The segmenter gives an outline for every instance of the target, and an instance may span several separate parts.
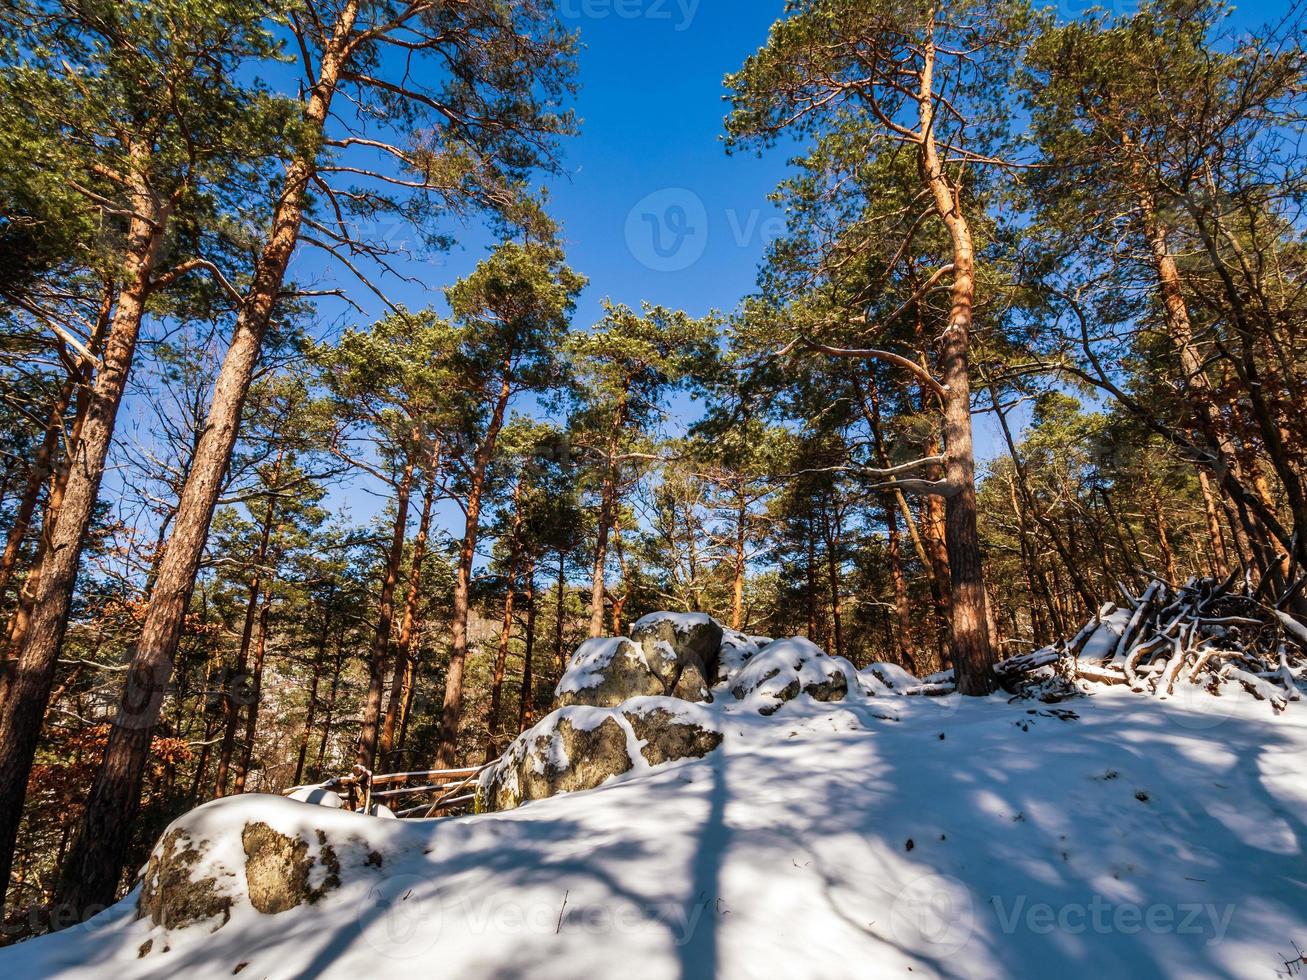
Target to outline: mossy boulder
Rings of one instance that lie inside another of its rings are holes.
[[[716,682],[723,635],[723,628],[707,614],[656,612],[641,618],[630,628],[631,639],[640,646],[651,669],[663,685],[662,693],[688,701],[711,701],[710,687]]]
[[[634,770],[645,770],[681,759],[702,757],[719,745],[723,737],[715,722],[702,707],[672,698],[654,696],[631,699],[614,709],[574,705],[560,708],[518,738],[510,746],[498,763],[482,775],[477,788],[477,810],[483,812],[505,810],[562,793],[591,789]]]

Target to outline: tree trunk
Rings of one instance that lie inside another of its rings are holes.
[[[745,485],[742,480],[737,489],[735,538],[733,560],[731,628],[738,631],[743,627],[744,598],[746,573],[746,553],[748,522],[748,505]]]
[[[397,488],[396,515],[390,546],[388,550],[379,604],[377,624],[369,657],[369,682],[364,703],[355,762],[370,772],[376,762],[382,699],[394,619],[396,589],[402,565],[410,499],[415,466],[411,451]],[[402,667],[396,665],[396,673],[402,674]]]
[[[956,189],[945,173],[936,147],[934,132],[935,92],[933,87],[934,45],[927,41],[919,95],[920,130],[920,167],[938,215],[949,230],[953,248],[953,280],[949,321],[939,342],[939,364],[944,393],[945,478],[949,493],[945,506],[946,532],[951,587],[952,651],[958,691],[965,695],[986,696],[998,687],[993,670],[995,656],[989,640],[988,616],[977,524],[974,456],[970,400],[969,343],[974,295],[974,252],[970,227],[962,212]]]
[[[261,582],[260,574],[256,572],[249,591],[238,654],[232,674],[226,678],[223,691],[224,713],[223,736],[218,756],[214,793],[217,798],[227,795],[227,782],[235,747],[235,738],[240,718],[240,701],[237,695],[237,687],[243,692],[248,692],[247,680],[248,660],[256,624]]]
[[[258,636],[252,671],[250,704],[247,708],[243,752],[235,783],[234,794],[244,794],[247,778],[252,764],[261,700],[262,683],[267,644],[268,624],[271,602],[271,594],[266,591],[263,597],[259,615]]]
[[[265,506],[258,548],[254,556],[253,568],[235,669],[224,685],[224,700],[225,722],[215,781],[215,797],[227,796],[227,782],[235,746],[235,739],[239,724],[241,704],[237,697],[237,684],[248,698],[254,685],[246,683],[250,652],[257,620],[257,614],[270,552],[271,537],[276,521],[276,496],[270,495]],[[270,486],[275,490],[278,484],[285,457],[285,449],[279,452],[272,471]],[[246,707],[252,708],[253,701]]]
[[[1214,577],[1223,581],[1229,574],[1231,566],[1225,543],[1216,499],[1210,479],[1205,471],[1199,470],[1200,489],[1203,497],[1207,528],[1211,545],[1211,570]]]
[[[525,628],[522,677],[519,702],[518,732],[524,731],[532,724],[534,717],[534,688],[533,659],[537,608],[535,584],[536,562],[532,557],[525,572],[524,583],[527,612]]]
[[[566,549],[559,547],[558,555],[555,636],[555,663],[556,676],[559,681],[566,669],[566,660],[564,652],[564,625],[566,574]]]
[[[346,0],[327,41],[305,112],[301,134],[308,148],[289,163],[268,240],[256,263],[250,287],[239,312],[233,336],[215,384],[206,425],[185,484],[128,675],[121,705],[88,799],[79,835],[62,872],[57,902],[81,916],[113,900],[128,845],[151,738],[171,675],[172,661],[179,640],[214,509],[231,456],[246,397],[303,219],[309,182],[316,171],[319,144],[310,136],[321,134],[349,47],[361,0]]]
[[[470,590],[485,482],[512,391],[511,362],[505,362],[500,389],[483,442],[475,457],[473,471],[466,504],[465,532],[461,546],[454,590],[451,629],[451,650],[442,710],[440,734],[435,769],[455,768],[458,753],[458,736],[461,717],[464,674],[468,649],[468,625]]]
[[[0,603],[7,593],[42,490],[55,468],[54,461],[58,457],[66,413],[76,393],[79,421],[84,415],[87,401],[83,391],[93,383],[96,364],[90,359],[84,359],[75,371],[70,370],[50,410],[42,444],[30,464],[27,478],[0,562]],[[96,322],[86,349],[97,358],[112,320],[116,290],[115,282],[106,281]],[[69,440],[64,452],[75,453],[81,426],[77,424],[78,433]],[[55,513],[48,510],[45,520],[50,521]],[[60,474],[67,471],[67,466],[62,466]]]
[[[607,545],[616,506],[616,481],[615,464],[610,462],[608,471],[603,482],[598,520],[595,555],[593,565],[590,610],[589,637],[594,638],[602,637],[604,633],[606,588],[605,583],[605,570],[607,558]]]
[[[0,716],[0,888],[7,887],[15,842],[25,800],[26,787],[51,689],[76,584],[83,544],[91,523],[118,412],[133,359],[142,319],[168,216],[154,205],[153,197],[143,188],[135,207],[155,220],[139,217],[131,219],[126,252],[126,274],[100,364],[90,395],[80,439],[69,460],[57,520],[45,520],[42,532],[42,559],[34,574],[30,617],[5,691],[5,710]]]
[[[421,594],[421,576],[425,560],[431,515],[437,489],[436,474],[433,467],[426,482],[419,528],[415,539],[403,614],[396,649],[395,663],[390,694],[381,734],[378,751],[384,765],[393,751],[397,723],[407,694],[411,689],[414,672],[412,649]]]
[[[1140,205],[1169,336],[1178,354],[1184,388],[1195,410],[1197,427],[1213,457],[1212,474],[1219,486],[1238,502],[1248,524],[1246,534],[1265,550],[1276,522],[1264,518],[1275,513],[1275,505],[1268,495],[1261,493],[1245,472],[1225,421],[1221,416],[1202,355],[1194,343],[1193,330],[1177,264],[1168,244],[1168,229],[1161,223],[1155,199],[1149,191],[1140,196]],[[1292,552],[1291,543],[1281,533],[1278,537],[1281,546]]]
[[[305,719],[299,743],[294,776],[292,781],[293,785],[300,785],[303,778],[309,743],[315,721],[320,681],[326,657],[332,622],[329,607],[332,596],[323,607],[323,626],[318,645],[312,661],[312,672],[310,688],[307,700]]]
[[[521,530],[523,517],[521,507],[522,480],[518,479],[514,489],[513,499],[514,515],[510,537],[510,552],[507,565],[506,588],[500,634],[492,679],[491,700],[487,722],[485,762],[490,762],[498,756],[497,747],[501,726],[502,691],[511,639],[518,564],[520,557]]]

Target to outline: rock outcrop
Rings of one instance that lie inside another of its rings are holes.
[[[734,697],[748,703],[763,715],[770,715],[802,692],[820,701],[839,701],[847,695],[851,678],[856,676],[847,662],[831,657],[807,639],[798,637],[774,641],[752,656],[736,676],[730,689]]]
[[[711,700],[710,688],[716,681],[723,634],[723,628],[707,614],[658,612],[643,617],[630,628],[631,639],[643,649],[646,661],[663,686],[663,693],[689,701]]]
[[[614,707],[633,697],[664,694],[665,686],[653,670],[640,646],[624,637],[587,639],[574,653],[555,691],[557,706],[582,705],[605,708]]]
[[[364,840],[361,815],[341,811],[319,801],[313,804],[272,796],[253,794],[213,801],[181,817],[170,826],[155,847],[143,873],[136,915],[167,931],[207,923],[214,932],[228,923],[238,908],[273,916],[304,904],[315,904],[340,887],[345,876],[381,868],[383,856]]]
[[[594,788],[610,779],[638,769],[645,771],[677,760],[702,757],[719,745],[723,737],[716,721],[704,708],[681,700],[664,697],[643,697],[628,700],[616,709],[576,705],[560,708],[515,740],[498,763],[482,775],[477,788],[477,811],[507,810],[533,800]]]

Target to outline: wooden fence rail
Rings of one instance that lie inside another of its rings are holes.
[[[497,759],[482,766],[443,770],[431,770],[384,774],[374,774],[360,766],[355,766],[352,772],[313,785],[293,787],[285,791],[284,796],[306,789],[317,789],[341,793],[347,809],[371,814],[375,802],[427,794],[436,795],[436,800],[396,812],[396,816],[402,818],[418,816],[430,817],[465,807],[475,799],[475,793],[465,792],[486,769],[495,764]],[[421,785],[411,786],[396,785],[411,780],[422,780]],[[378,791],[373,789],[380,786],[392,787]]]

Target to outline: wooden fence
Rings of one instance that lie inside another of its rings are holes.
[[[386,804],[399,818],[447,816],[466,811],[475,799],[474,784],[481,773],[499,760],[481,766],[456,769],[374,774],[357,764],[350,773],[315,785],[294,787],[284,792],[286,796],[305,789],[319,789],[335,792],[341,796],[348,810],[371,813],[375,804]],[[396,811],[391,803],[425,795],[435,799]]]

